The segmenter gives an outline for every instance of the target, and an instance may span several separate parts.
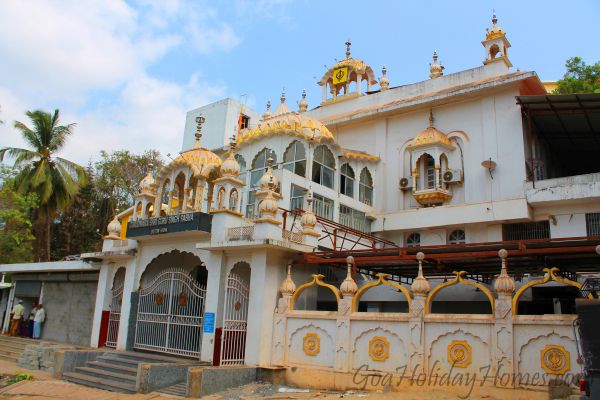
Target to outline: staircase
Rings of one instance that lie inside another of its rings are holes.
[[[139,363],[159,363],[180,362],[183,360],[157,355],[144,353],[130,352],[107,352],[101,355],[94,361],[89,361],[82,367],[76,367],[73,372],[63,372],[63,379],[75,383],[116,392],[127,393],[136,393],[136,381]]]
[[[5,335],[0,335],[0,360],[4,360],[11,361],[17,363],[19,357],[24,350],[27,345],[32,344],[36,344],[40,342],[37,340],[25,338],[7,336]]]

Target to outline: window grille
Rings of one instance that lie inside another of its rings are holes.
[[[448,243],[451,244],[464,244],[466,240],[465,230],[459,229],[459,230],[455,230],[451,232],[448,238]]]
[[[359,201],[368,205],[371,206],[373,202],[373,180],[371,174],[365,166],[361,171],[359,182]]]
[[[600,213],[587,213],[586,216],[587,236],[600,236]]]
[[[290,208],[291,211],[298,209],[304,209],[304,198],[306,191],[305,189],[295,185],[291,185]]]
[[[407,237],[406,244],[409,247],[415,247],[420,246],[421,242],[420,243],[421,236],[420,238],[420,233],[412,233]]]
[[[503,224],[502,230],[503,232],[503,240],[507,241],[514,240],[525,240],[546,239],[550,239],[550,232],[549,221],[540,221],[536,222],[519,223],[509,224]]]
[[[353,198],[353,193],[355,178],[355,174],[352,168],[348,164],[344,164],[341,166],[340,179],[340,193]]]
[[[315,149],[313,159],[312,180],[317,183],[330,188],[334,188],[334,182],[335,160],[332,152],[324,145],[320,145]]]
[[[340,204],[340,210],[339,223],[348,227],[364,232],[370,232],[370,223],[366,217],[366,213],[359,211],[347,206]]]
[[[313,210],[315,214],[321,217],[333,220],[333,212],[334,204],[333,200],[327,198],[318,194],[314,194],[313,199]]]

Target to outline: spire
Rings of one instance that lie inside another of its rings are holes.
[[[382,92],[383,91],[388,90],[389,86],[389,81],[386,74],[387,74],[387,70],[385,66],[385,64],[382,68],[382,75],[379,81],[380,87]]]
[[[493,14],[492,21],[494,28],[497,24],[497,18],[495,13],[495,9],[493,9]]]
[[[282,90],[281,98],[280,99],[282,104],[285,103],[286,100],[285,87],[283,87]]]
[[[421,296],[426,296],[430,289],[430,286],[427,280],[423,274],[423,269],[422,262],[425,257],[424,253],[419,252],[415,255],[418,261],[418,274],[412,284],[411,288],[414,294]]]
[[[350,48],[351,44],[350,39],[348,39],[345,44],[346,46],[346,59],[350,59]]]
[[[439,63],[438,62],[438,58],[437,51],[434,50],[433,55],[433,63],[430,64],[430,75],[429,75],[431,79],[439,77],[443,75],[443,71],[444,67]]]
[[[273,114],[274,118],[275,117],[285,114],[291,113],[291,111],[285,102],[286,100],[285,87],[283,87],[283,88],[280,100],[281,100],[281,103],[277,108]]]
[[[303,89],[302,94],[302,98],[298,104],[299,106],[299,112],[302,113],[307,111],[308,105],[307,101],[306,100],[306,91],[307,90]]]
[[[266,110],[263,115],[263,120],[265,120],[271,117],[271,112],[270,110],[271,106],[270,99],[268,99],[266,105]]]
[[[434,127],[434,119],[432,109],[430,109],[429,120],[429,127],[432,128]]]

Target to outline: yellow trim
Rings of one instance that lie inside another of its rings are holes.
[[[534,280],[524,285],[518,289],[514,296],[512,300],[512,311],[513,315],[518,315],[518,303],[520,298],[525,291],[530,288],[534,286],[545,284],[551,280],[581,289],[582,284],[559,276],[555,274],[560,271],[559,268],[554,267],[552,268],[544,268],[543,270],[546,274],[543,279]],[[591,293],[587,295],[589,299],[594,299]]]
[[[318,334],[313,332],[309,332],[304,336],[303,341],[303,350],[306,355],[311,356],[317,356],[320,352],[320,338]]]
[[[321,279],[324,278],[324,275],[318,274],[313,274],[312,277],[313,277],[312,281],[305,283],[298,287],[292,296],[290,302],[290,312],[294,309],[295,302],[300,293],[306,289],[310,287],[315,285],[320,286],[327,288],[332,291],[335,296],[338,303],[342,299],[339,290],[335,286],[322,282]]]
[[[412,298],[409,291],[401,285],[394,282],[389,281],[386,279],[391,274],[379,273],[375,275],[378,277],[378,280],[374,282],[368,283],[360,287],[356,293],[352,301],[352,312],[356,312],[357,310],[360,299],[364,293],[369,289],[381,285],[386,285],[395,288],[399,290],[404,294],[407,299],[409,308],[410,310]]]
[[[374,336],[369,342],[368,354],[373,361],[381,362],[386,361],[389,357],[390,350],[390,346],[389,342],[386,337],[380,336]]]
[[[432,301],[436,294],[441,290],[446,287],[452,286],[456,284],[463,284],[471,286],[480,289],[488,298],[490,302],[491,306],[491,314],[494,315],[495,311],[495,300],[493,295],[489,289],[483,285],[478,283],[468,281],[463,279],[463,275],[465,275],[468,271],[454,271],[455,276],[453,280],[440,284],[442,285],[437,286],[431,291],[426,300],[424,310],[424,314],[429,314]]]
[[[540,352],[541,362],[541,366],[545,371],[546,373],[556,375],[562,375],[569,371],[570,371],[570,354],[563,346],[553,345],[546,345]]]
[[[237,216],[243,216],[243,214],[239,212],[225,208],[221,209],[213,209],[208,213],[213,214],[226,213]]]
[[[472,349],[470,345],[467,341],[463,340],[453,340],[448,346],[447,350],[448,356],[448,363],[453,366],[459,368],[466,368],[471,364],[472,360]],[[464,351],[464,353],[459,353],[459,351]]]

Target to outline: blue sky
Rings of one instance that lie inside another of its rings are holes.
[[[536,71],[543,80],[554,80],[563,76],[565,59],[577,54],[590,64],[600,60],[597,39],[600,35],[600,1],[588,1],[402,1],[375,2],[290,0],[172,1],[6,1],[0,2],[0,118],[6,122],[0,126],[0,146],[23,146],[12,126],[12,120],[26,121],[25,110],[61,108],[64,122],[78,122],[76,132],[65,150],[65,156],[82,163],[97,157],[99,150],[156,148],[164,154],[179,151],[186,111],[225,97],[239,98],[245,93],[248,105],[262,111],[268,98],[276,102],[284,85],[290,103],[295,105],[303,88],[307,90],[309,106],[316,106],[320,100],[320,88],[316,83],[329,65],[344,57],[346,39],[351,38],[353,56],[369,63],[379,77],[384,63],[392,86],[427,80],[432,51],[436,48],[446,74],[479,66],[484,56],[481,44],[494,8],[512,46],[509,55],[515,69]]]

